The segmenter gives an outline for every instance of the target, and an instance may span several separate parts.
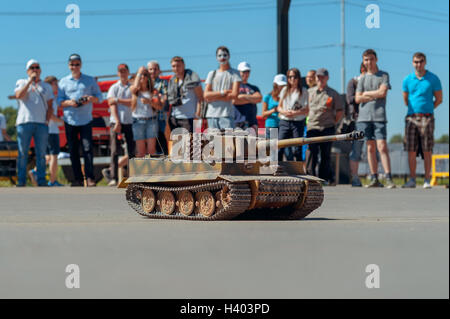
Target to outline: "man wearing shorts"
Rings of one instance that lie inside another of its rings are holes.
[[[413,66],[415,71],[407,76],[403,81],[402,87],[404,102],[408,109],[405,126],[405,149],[408,153],[408,159],[410,171],[410,178],[408,182],[401,187],[406,188],[416,188],[416,155],[423,153],[425,170],[425,180],[422,188],[431,188],[430,177],[431,179],[431,171],[432,151],[434,144],[434,109],[442,103],[443,98],[441,82],[437,76],[431,72],[425,69],[426,61],[426,55],[420,52],[413,54]]]
[[[362,76],[358,82],[356,92],[355,102],[360,104],[358,117],[356,125],[357,130],[364,131],[367,145],[367,152],[370,171],[371,176],[369,185],[366,187],[385,187],[378,179],[378,164],[376,154],[377,148],[380,155],[386,178],[386,188],[392,188],[396,187],[392,180],[389,153],[386,139],[387,135],[386,128],[387,124],[386,113],[386,99],[388,90],[391,88],[389,81],[389,74],[378,69],[376,52],[371,48],[363,52],[363,63],[366,68],[367,73]]]

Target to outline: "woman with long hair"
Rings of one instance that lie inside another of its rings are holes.
[[[152,155],[156,153],[156,140],[158,132],[158,122],[156,110],[161,110],[163,106],[158,95],[159,94],[154,94],[153,84],[149,74],[145,67],[141,67],[138,71],[133,84],[134,89],[130,88],[130,91],[135,92],[132,94],[131,107],[133,119],[133,124],[132,126],[134,138],[136,142],[136,157],[143,157],[147,154]]]
[[[273,83],[273,87],[272,91],[263,97],[262,110],[262,115],[265,120],[266,138],[270,138],[270,128],[279,128],[279,120],[278,115],[277,108],[279,104],[279,96],[281,91],[287,83],[285,74],[279,74],[274,77]]]
[[[292,68],[287,71],[287,85],[280,91],[280,102],[277,110],[279,113],[279,139],[296,138],[303,137],[305,124],[305,118],[309,111],[308,102],[308,93],[306,89],[301,87],[301,72],[296,68]],[[290,161],[295,158],[298,161],[302,161],[302,156],[301,147],[293,147],[292,150],[288,148],[286,155],[286,159]],[[281,161],[285,150],[280,148],[278,155],[279,161]]]

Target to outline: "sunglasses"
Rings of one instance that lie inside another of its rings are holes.
[[[78,67],[82,64],[70,64],[70,66],[74,67]]]
[[[424,62],[423,58],[422,60],[418,60],[417,62],[417,60],[413,61],[415,64],[419,64]]]
[[[295,76],[288,76],[288,79],[297,79],[297,76],[293,75]]]
[[[28,69],[35,70],[39,70],[40,68],[40,66],[32,66]]]

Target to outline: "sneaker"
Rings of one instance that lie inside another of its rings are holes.
[[[60,186],[64,186],[57,181],[53,182],[53,184],[50,180],[48,183],[49,188],[50,187],[54,187],[55,186],[59,187]]]
[[[108,183],[111,182],[112,178],[111,177],[111,172],[109,168],[104,168],[103,170],[102,168],[102,173],[103,177],[107,180]]]
[[[402,188],[416,188],[416,183],[415,179],[410,178],[403,186],[402,184]]]
[[[362,184],[358,176],[353,176],[351,184],[352,187],[362,187]]]
[[[432,187],[431,183],[429,179],[425,179],[423,186],[424,189],[431,189]]]
[[[38,186],[37,179],[37,171],[34,169],[32,169],[28,171],[28,174],[32,183],[34,186]]]
[[[382,188],[385,186],[377,179],[373,179],[373,181],[372,179],[368,185],[365,186],[368,188]]]
[[[117,181],[115,180],[111,180],[108,184],[108,186],[112,187],[117,186]]]
[[[386,188],[391,189],[396,188],[396,186],[392,179],[386,179]]]

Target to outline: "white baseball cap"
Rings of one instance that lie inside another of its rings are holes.
[[[283,74],[277,74],[274,78],[273,83],[275,83],[280,86],[286,85],[287,83],[287,79],[285,75]]]
[[[238,67],[238,71],[242,71],[242,72],[246,71],[250,71],[251,69],[250,64],[246,62],[242,62],[240,63],[239,63]]]
[[[26,70],[27,70],[34,64],[38,64],[39,66],[39,62],[38,61],[34,59],[30,59],[27,63],[26,66]]]

